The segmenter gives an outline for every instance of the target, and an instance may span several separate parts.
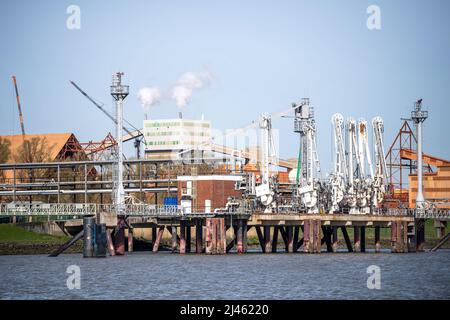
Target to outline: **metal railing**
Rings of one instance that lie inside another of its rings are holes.
[[[364,216],[414,216],[414,209],[392,208],[376,208],[372,209],[372,212],[368,213],[361,212],[359,213],[351,213],[347,210],[343,210],[336,212],[331,213],[327,212],[313,213],[309,213],[304,209],[293,208],[290,206],[286,206],[277,212],[269,213],[265,213],[261,211],[255,210],[257,212],[261,214],[266,214],[275,215],[279,214],[288,215],[325,215],[329,214],[336,215]]]
[[[160,206],[149,204],[122,204],[120,205],[107,204],[103,205],[99,205],[99,212],[116,213],[128,216],[140,216],[159,217],[164,216],[171,217],[180,216],[182,212],[180,206],[176,205],[164,205]]]
[[[97,212],[97,208],[96,204],[90,204],[56,203],[28,204],[15,203],[11,203],[7,204],[0,204],[0,216],[74,216],[95,215]]]
[[[174,217],[205,217],[245,215],[249,216],[259,213],[248,206],[241,206],[234,209],[224,210],[211,210],[208,208],[196,208],[184,207],[180,205],[129,204],[116,205],[110,204],[72,203],[35,203],[31,204],[23,203],[10,203],[6,204],[0,204],[0,217],[25,216],[65,216],[73,218],[77,218],[87,215],[96,215],[99,213],[119,214],[127,216],[148,217]],[[450,220],[450,210],[442,209],[429,209],[421,210],[398,208],[377,208],[366,214],[362,213],[357,215],[374,216],[406,216],[425,219]],[[276,213],[266,213],[258,212],[261,214],[269,214],[273,215],[282,214],[293,215],[308,214],[300,211],[293,210]],[[356,215],[345,212],[333,213],[336,215]]]
[[[427,219],[446,220],[450,220],[450,210],[446,209],[426,209],[424,210],[415,210],[415,218],[422,219]]]

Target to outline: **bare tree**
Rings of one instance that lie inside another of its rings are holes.
[[[10,147],[11,144],[10,141],[1,137],[0,138],[0,163],[6,163],[9,159],[11,154]],[[5,178],[5,174],[4,170],[1,170],[0,173],[0,179],[4,180],[3,179]]]
[[[10,141],[1,137],[0,138],[0,163],[6,163],[8,160],[10,156],[10,145],[11,145]]]
[[[35,137],[28,140],[24,140],[24,141],[13,156],[15,162],[20,163],[32,163],[49,162],[53,160],[51,158],[52,150],[56,145],[50,145],[45,137]],[[24,180],[33,181],[33,180],[45,178],[48,172],[47,169],[30,169],[28,170],[18,170],[17,174],[18,174],[19,179]]]

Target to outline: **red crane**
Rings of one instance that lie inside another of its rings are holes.
[[[20,120],[21,130],[23,138],[25,138],[25,133],[23,117],[20,101],[20,99],[17,84],[16,77],[13,75],[12,77],[16,95],[17,105],[18,107]]]

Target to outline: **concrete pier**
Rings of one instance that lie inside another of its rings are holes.
[[[124,254],[125,244],[124,228],[128,228],[128,251],[133,251],[133,238],[136,234],[133,230],[137,228],[149,228],[153,252],[158,252],[161,245],[163,234],[166,229],[170,235],[168,239],[170,249],[175,253],[185,254],[190,252],[192,226],[195,226],[195,253],[220,254],[235,252],[241,254],[247,252],[249,230],[255,230],[261,252],[268,254],[279,252],[281,243],[284,244],[283,251],[290,253],[302,252],[316,254],[322,252],[337,252],[339,243],[339,231],[342,231],[342,239],[348,252],[366,252],[366,228],[374,229],[374,241],[371,246],[375,252],[381,252],[381,228],[391,228],[391,251],[395,253],[408,252],[408,230],[412,231],[416,222],[416,232],[420,235],[421,231],[420,226],[413,217],[405,216],[360,215],[292,214],[254,214],[251,218],[245,217],[205,217],[150,219],[132,219],[125,222],[122,217],[118,218],[112,236],[106,233],[109,255],[117,255]],[[348,228],[352,228],[354,232],[353,240],[349,235]],[[226,230],[233,231],[228,233],[231,238],[226,238]],[[418,236],[418,245],[424,241]]]

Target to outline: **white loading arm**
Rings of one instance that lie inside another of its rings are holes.
[[[295,131],[300,133],[301,157],[301,167],[302,169],[301,178],[298,191],[301,201],[307,209],[307,213],[319,213],[318,200],[318,192],[319,186],[318,182],[320,175],[320,164],[318,156],[316,140],[316,132],[313,109],[309,104],[309,100],[305,99],[296,111]]]
[[[385,157],[383,141],[382,135],[384,130],[384,126],[383,121],[381,117],[375,117],[372,121],[373,130],[374,136],[374,146],[375,162],[376,172],[374,178],[373,185],[374,195],[373,193],[372,204],[376,207],[383,200],[385,192],[385,186],[384,182],[386,177],[387,171]]]
[[[276,154],[273,140],[272,131],[272,127],[271,118],[269,114],[265,113],[261,115],[260,124],[261,136],[262,150],[261,173],[262,175],[261,184],[255,188],[256,195],[264,206],[268,207],[273,203],[274,197],[273,185],[272,184],[270,172],[270,158],[276,157]]]
[[[312,153],[312,160],[313,164],[312,173],[313,179],[316,180],[320,178],[321,169],[318,154],[316,140],[316,131],[314,126],[311,126],[311,133]]]
[[[348,185],[347,196],[347,203],[351,209],[352,212],[356,206],[355,180],[355,170],[354,165],[356,162],[356,166],[359,167],[361,162],[359,152],[357,135],[356,122],[353,118],[347,119],[348,147],[348,164],[347,181]]]
[[[367,158],[367,163],[369,168],[370,176],[373,177],[374,175],[371,157],[367,132],[367,122],[363,119],[358,119],[358,137],[359,135],[358,143],[360,167],[360,178],[366,178],[365,164]]]
[[[332,116],[332,122],[334,129],[334,173],[340,175],[344,177],[347,171],[347,166],[345,156],[343,129],[344,120],[341,114],[337,113]]]
[[[374,148],[376,172],[376,175],[382,176],[384,178],[386,177],[387,169],[386,165],[384,148],[383,141],[383,137],[382,137],[384,130],[384,125],[382,117],[376,117],[372,119],[372,123],[374,134]]]
[[[342,115],[337,113],[332,116],[331,123],[332,121],[334,136],[333,134],[334,142],[334,155],[333,159],[334,165],[334,170],[330,177],[331,189],[331,202],[330,213],[334,212],[339,211],[339,206],[341,202],[344,198],[345,188],[345,178],[347,170],[345,155],[344,141],[343,130],[344,119]]]

